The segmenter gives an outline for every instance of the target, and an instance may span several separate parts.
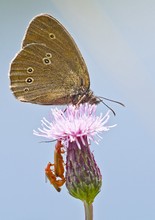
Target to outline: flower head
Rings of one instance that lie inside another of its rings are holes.
[[[79,107],[73,106],[74,105],[69,105],[65,111],[60,110],[56,109],[52,109],[53,121],[51,122],[50,123],[47,119],[43,118],[42,123],[42,129],[39,128],[38,131],[34,131],[34,135],[45,137],[51,140],[56,140],[54,139],[62,140],[66,142],[71,142],[75,141],[79,146],[78,142],[79,138],[83,141],[83,136],[86,136],[88,141],[93,140],[97,142],[94,137],[98,137],[100,138],[99,134],[104,131],[108,131],[112,126],[110,126],[106,125],[108,121],[110,116],[108,111],[106,115],[104,116],[103,117],[101,113],[100,116],[96,116],[96,105],[91,105],[87,103],[85,104],[80,104]]]

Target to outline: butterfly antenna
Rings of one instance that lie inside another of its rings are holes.
[[[104,102],[103,99],[109,101],[116,103],[124,107],[126,106],[122,103],[121,102],[110,99],[103,97],[99,96],[100,101],[109,109],[111,110],[115,117],[116,114],[115,111]]]
[[[115,111],[104,102],[103,101],[101,98],[100,100],[107,108],[111,110],[115,117],[116,114]]]
[[[126,106],[122,103],[118,101],[110,99],[103,97],[99,96],[99,97],[101,100],[101,102],[103,102],[102,99],[116,103],[124,107]],[[103,104],[105,104],[104,102]]]

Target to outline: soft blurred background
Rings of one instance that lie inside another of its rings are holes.
[[[151,0],[116,0],[44,0],[0,0],[0,65],[1,69],[0,80],[0,121],[1,125],[0,138],[0,219],[7,220],[31,220],[72,219],[76,220],[84,219],[84,213],[83,204],[70,196],[64,186],[60,194],[45,181],[44,170],[47,163],[53,160],[54,143],[38,143],[43,139],[33,136],[32,130],[40,126],[40,121],[44,116],[48,118],[51,106],[42,106],[22,103],[16,100],[9,89],[8,71],[11,60],[20,49],[22,39],[26,28],[33,17],[41,13],[49,13],[58,19],[72,35],[79,47],[87,64],[91,80],[91,87],[95,94],[124,102],[126,109],[113,103],[108,103],[117,113],[116,118],[111,115],[110,124],[118,123],[117,127],[102,135],[103,138],[98,145],[92,143],[92,149],[103,176],[103,185],[102,190],[95,200],[94,205],[94,220],[100,219],[107,220],[155,220],[155,95],[155,1]],[[98,113],[108,111],[101,103],[98,107]]]

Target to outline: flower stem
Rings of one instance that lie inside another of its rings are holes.
[[[93,220],[93,204],[91,204],[93,203],[89,204],[85,201],[84,201],[85,215],[85,220]]]

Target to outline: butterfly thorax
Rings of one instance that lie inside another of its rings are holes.
[[[91,90],[86,90],[88,91],[77,91],[79,92],[75,95],[72,95],[71,98],[71,102],[74,106],[75,105],[82,103],[86,103],[87,102],[91,104],[97,104],[101,102],[101,99],[100,98],[95,96]]]

